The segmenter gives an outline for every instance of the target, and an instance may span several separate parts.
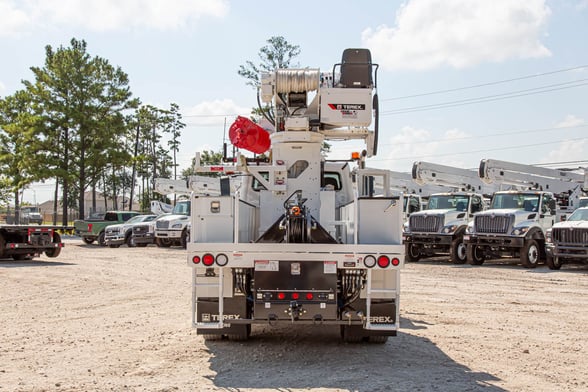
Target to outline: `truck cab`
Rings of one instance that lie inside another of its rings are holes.
[[[511,257],[520,257],[521,263],[528,268],[534,268],[545,255],[545,232],[556,222],[556,202],[553,193],[541,191],[501,191],[494,193],[490,209],[476,214],[468,227],[465,239],[470,264],[478,265],[483,263],[486,258]]]
[[[155,222],[155,244],[159,247],[168,247],[175,245],[185,247],[187,242],[188,235],[187,226],[189,221],[191,206],[190,200],[179,200],[176,204],[170,214],[162,217]]]
[[[434,194],[429,197],[426,210],[412,213],[408,219],[408,223],[405,227],[403,238],[405,246],[405,256],[407,261],[417,261],[422,258],[448,254],[452,262],[456,264],[462,264],[467,261],[466,250],[463,240],[463,234],[474,213],[481,211],[485,208],[482,195],[468,192],[448,192]]]

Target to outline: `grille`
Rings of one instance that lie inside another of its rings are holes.
[[[156,223],[156,228],[161,229],[167,229],[169,226],[169,221],[159,221],[157,222]]]
[[[412,215],[409,219],[409,226],[411,231],[416,232],[438,232],[443,224],[443,215]]]
[[[133,233],[142,234],[148,232],[148,226],[135,226],[133,229]]]
[[[552,231],[552,235],[553,241],[558,243],[577,244],[588,244],[588,229],[582,229],[576,228],[572,229],[568,228],[554,228]]]
[[[108,234],[119,233],[120,231],[120,229],[118,228],[113,228],[107,227],[105,230],[106,233]]]
[[[511,215],[502,216],[490,215],[484,215],[480,216],[475,216],[475,231],[479,233],[487,233],[506,234],[511,226],[511,222],[513,218]]]

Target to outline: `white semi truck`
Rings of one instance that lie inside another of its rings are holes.
[[[494,192],[490,209],[476,214],[468,227],[464,240],[466,244],[469,263],[475,265],[483,264],[485,259],[503,257],[519,258],[522,265],[528,268],[535,268],[546,255],[545,250],[546,231],[577,207],[579,198],[587,184],[586,174],[565,170],[546,168],[498,160],[484,159],[480,162],[479,177],[486,182],[513,186],[520,190]]]
[[[375,92],[377,67],[367,49],[346,49],[341,63],[335,65],[332,72],[323,73],[316,69],[279,69],[261,76],[261,101],[272,106],[272,110],[265,115],[274,128],[271,135],[246,118],[238,117],[229,130],[230,141],[238,148],[269,157],[266,164],[237,154],[235,166],[200,167],[196,170],[234,176],[240,182],[234,191],[228,186],[220,195],[191,195],[191,238],[188,244],[188,263],[192,270],[192,322],[198,333],[209,339],[227,337],[231,340],[247,339],[254,324],[268,325],[287,324],[294,329],[302,325],[339,326],[343,340],[349,342],[369,341],[382,343],[397,333],[399,326],[400,270],[403,266],[402,225],[402,198],[360,196],[353,180],[351,166],[357,162],[362,169],[366,159],[376,154],[378,102]],[[366,151],[355,161],[327,161],[321,151],[324,140],[364,140]],[[369,129],[374,117],[375,130]]]

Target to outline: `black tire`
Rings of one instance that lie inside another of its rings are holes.
[[[526,268],[535,268],[539,263],[541,252],[538,245],[537,240],[530,239],[525,241],[524,245],[520,253],[520,260],[522,265]]]
[[[374,335],[369,337],[368,339],[370,343],[381,344],[385,344],[388,340],[389,336],[383,335]]]
[[[247,325],[242,326],[241,331],[237,333],[235,333],[227,334],[227,338],[231,341],[245,341],[249,339],[251,331],[251,325],[247,324]]]
[[[405,245],[405,261],[410,262],[417,262],[421,259],[420,253],[418,248],[415,244],[407,243]]]
[[[223,335],[221,334],[202,334],[201,336],[203,337],[205,341],[217,341],[222,340]]]
[[[362,334],[363,329],[361,326],[357,326],[341,325],[341,336],[343,341],[347,343],[359,343],[363,342],[365,336]]]
[[[452,241],[450,248],[450,261],[455,264],[464,264],[468,261],[467,250],[467,246],[463,240],[463,236],[460,235]]]
[[[485,258],[481,248],[479,246],[473,245],[467,245],[467,260],[470,265],[482,265],[484,262]]]
[[[171,247],[172,243],[169,239],[165,238],[156,238],[155,242],[158,247],[168,248]]]
[[[131,232],[129,232],[128,234],[127,232],[125,239],[125,243],[127,246],[128,247],[135,247],[136,245],[134,242],[134,240]]]
[[[184,249],[188,248],[187,247],[188,237],[187,231],[185,228],[182,232],[180,242],[181,247]]]
[[[94,243],[95,240],[87,237],[82,237],[82,241],[86,244],[89,244],[87,245]]]
[[[105,234],[104,232],[100,232],[97,239],[98,245],[102,246],[106,246],[105,238]]]
[[[547,254],[546,257],[546,263],[550,270],[558,270],[562,267],[562,263],[560,258],[558,257],[554,257],[553,255]]]
[[[140,243],[135,245],[138,247],[145,247],[148,245],[145,243]]]
[[[45,251],[45,255],[48,257],[53,258],[58,257],[61,252],[61,246],[48,250]],[[59,233],[55,232],[53,238],[53,242],[56,243],[61,243],[61,238]]]

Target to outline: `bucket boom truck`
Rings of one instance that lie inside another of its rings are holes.
[[[556,222],[561,220],[560,216],[569,213],[577,206],[579,198],[587,186],[586,173],[582,174],[572,171],[548,168],[490,159],[482,159],[479,168],[479,176],[485,182],[512,186],[520,190],[500,191],[494,193],[490,209],[476,214],[468,228],[465,238],[469,264],[480,265],[485,259],[507,256],[520,258],[521,264],[528,268],[535,268],[540,260],[545,258],[545,245],[546,231]]]
[[[493,188],[482,182],[475,171],[426,162],[414,162],[412,172],[412,177],[417,184],[434,184],[440,186],[444,186],[454,191],[432,194],[429,198],[426,210],[415,213],[410,216],[404,233],[405,255],[407,261],[417,261],[424,257],[431,257],[439,255],[449,255],[451,262],[461,265],[467,261],[466,249],[463,239],[464,233],[475,212],[485,209],[484,194],[491,193]]]
[[[248,338],[252,325],[288,324],[294,329],[302,325],[340,326],[342,339],[349,342],[370,341],[383,343],[399,329],[399,309],[400,269],[403,265],[403,247],[401,243],[402,201],[384,197],[358,196],[350,167],[355,162],[364,167],[366,158],[376,154],[378,101],[375,93],[377,69],[367,49],[346,49],[341,63],[335,65],[332,71],[324,73],[317,69],[280,69],[261,75],[260,100],[273,108],[264,114],[274,127],[271,134],[246,118],[238,117],[229,130],[229,138],[235,147],[258,154],[266,154],[270,159],[247,158],[239,152],[231,165],[196,167],[197,172],[214,172],[240,180],[236,189],[228,188],[219,195],[192,195],[192,235],[188,247],[188,263],[192,270],[192,321],[196,331],[207,339],[243,340]],[[364,140],[366,151],[355,161],[326,161],[321,151],[324,140]],[[375,130],[369,130],[374,115]]]

